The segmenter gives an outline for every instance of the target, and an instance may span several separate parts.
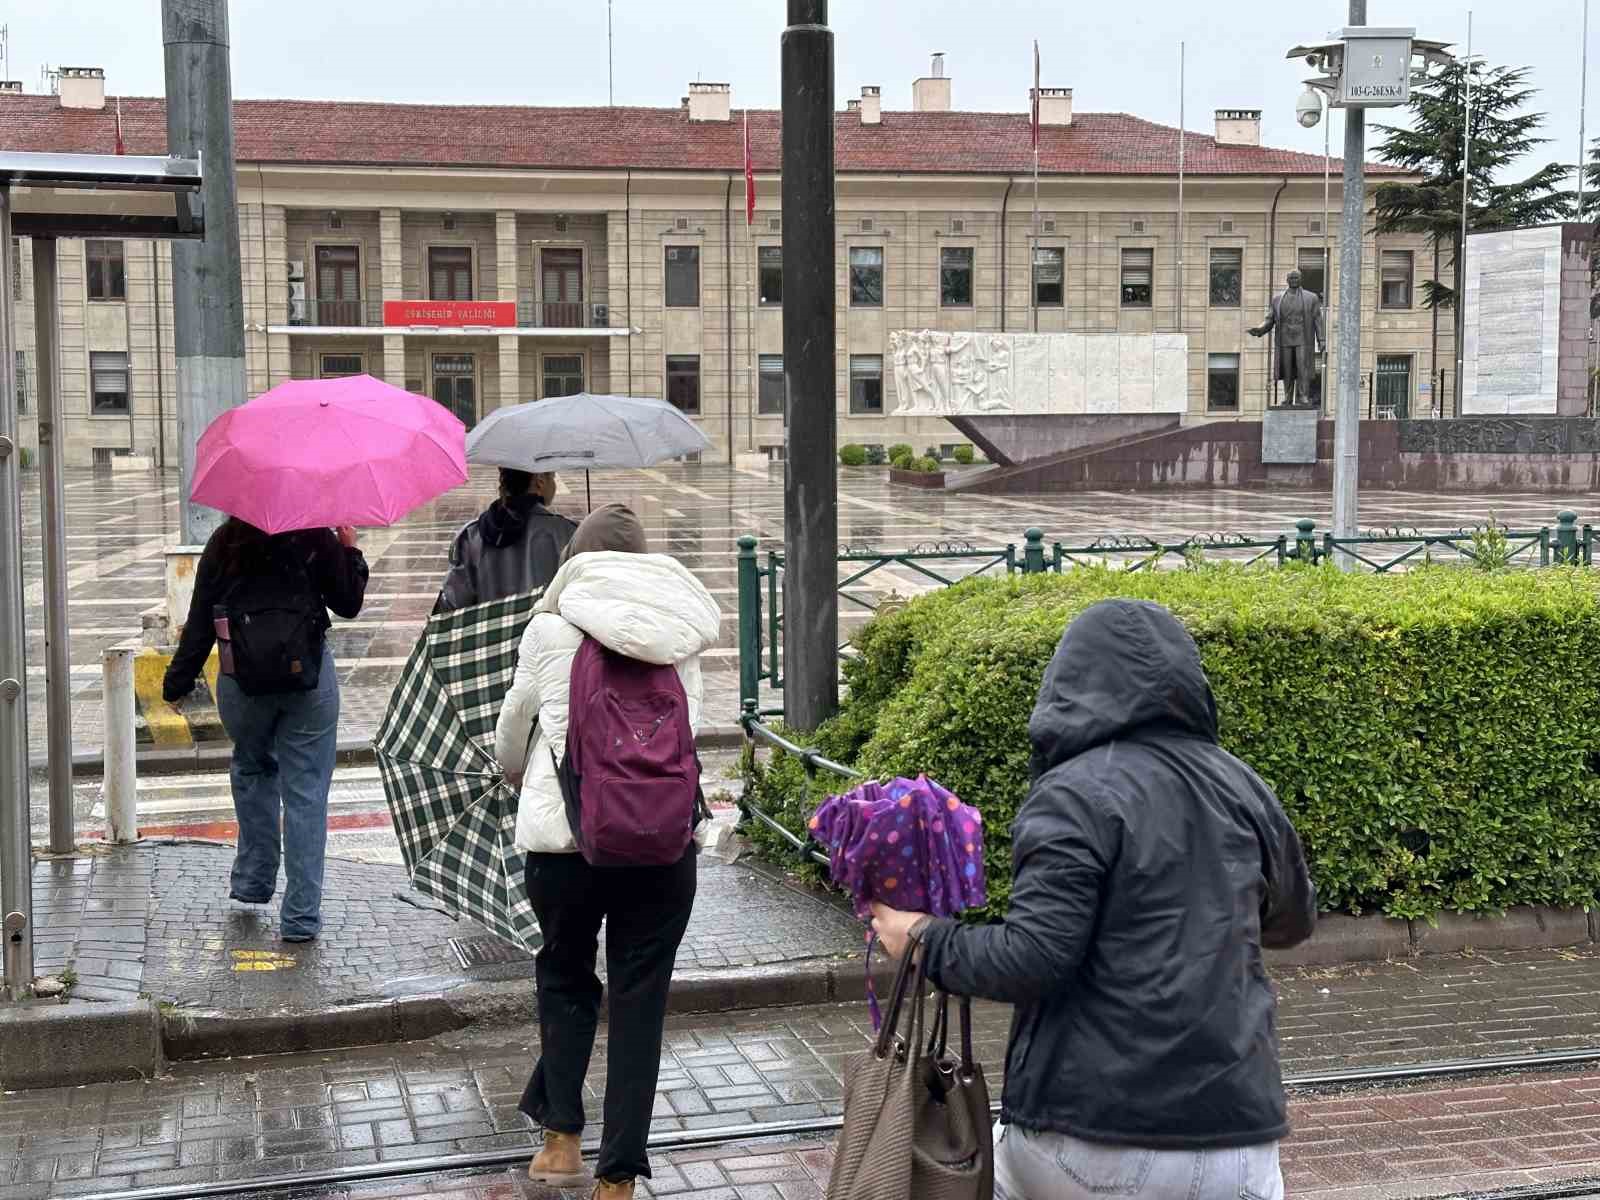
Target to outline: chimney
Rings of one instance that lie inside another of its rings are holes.
[[[60,67],[59,72],[59,100],[61,108],[99,110],[105,109],[105,73],[101,67]]]
[[[863,125],[881,125],[881,88],[877,86],[863,86],[859,103],[860,118]]]
[[[1217,109],[1215,113],[1215,140],[1218,145],[1243,146],[1259,146],[1261,142],[1261,109]]]
[[[710,83],[694,82],[689,84],[688,108],[690,122],[728,122],[731,117],[731,86],[726,83]]]
[[[913,83],[913,110],[919,112],[948,112],[951,108],[951,80],[944,75],[944,52],[933,52],[930,76],[918,79]]]
[[[1072,89],[1041,87],[1039,92],[1040,127],[1064,127],[1072,125]]]
[[[0,95],[19,95],[23,94],[23,81],[19,80],[0,80]]]

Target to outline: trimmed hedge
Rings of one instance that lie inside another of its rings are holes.
[[[975,452],[974,447],[968,444],[959,444],[953,449],[952,456],[957,465],[972,465],[975,461]]]
[[[911,445],[903,443],[897,443],[889,446],[887,451],[888,457],[891,462],[898,458],[905,457],[907,458],[914,457],[914,451]]]
[[[1433,567],[1394,576],[1348,574],[1329,568],[1248,569],[1218,565],[1182,571],[1128,573],[1090,567],[1056,575],[975,580],[921,598],[866,625],[845,670],[850,696],[840,715],[808,741],[877,778],[926,771],[985,812],[992,915],[1004,911],[1010,887],[1009,827],[1029,784],[1026,726],[1040,679],[1068,620],[1097,600],[1124,595],[1165,603],[1195,636],[1218,698],[1223,742],[1274,786],[1301,834],[1324,909],[1428,919],[1442,911],[1493,912],[1518,904],[1587,905],[1600,895],[1600,629],[1600,580],[1580,570],[1487,572]],[[752,797],[796,832],[835,778],[807,784],[797,762],[780,754],[752,770]],[[778,843],[758,837],[776,856]]]
[[[868,457],[866,448],[858,444],[847,444],[839,449],[839,458],[842,465],[848,467],[859,467],[865,465]]]

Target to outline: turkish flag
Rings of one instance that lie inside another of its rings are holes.
[[[744,123],[743,162],[745,179],[747,227],[753,223],[756,204],[755,180],[749,130],[748,111],[745,112]]]

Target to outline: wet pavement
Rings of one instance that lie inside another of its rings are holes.
[[[1131,494],[1096,492],[1036,498],[951,496],[889,485],[883,471],[864,469],[841,473],[840,540],[856,548],[896,551],[923,544],[1021,545],[1025,529],[1037,524],[1049,540],[1085,544],[1100,535],[1140,533],[1175,539],[1194,534],[1223,533],[1275,536],[1306,516],[1325,526],[1331,514],[1327,494],[1225,490]],[[163,549],[177,540],[176,475],[70,472],[66,481],[74,744],[80,753],[96,750],[101,742],[101,656],[105,648],[141,635],[140,613],[163,602]],[[594,476],[594,503],[627,502],[640,513],[654,548],[674,554],[699,574],[724,607],[723,638],[706,662],[712,720],[731,723],[737,715],[735,559],[739,535],[755,534],[764,548],[777,548],[782,538],[782,476],[709,465],[601,473]],[[478,471],[467,486],[422,509],[394,528],[362,535],[373,573],[366,608],[357,621],[336,623],[333,641],[343,692],[341,742],[367,742],[380,721],[395,679],[432,605],[455,531],[493,498],[494,473]],[[1581,520],[1600,519],[1600,495],[1448,495],[1370,492],[1362,497],[1364,525],[1444,530],[1495,519],[1520,529],[1552,524],[1561,507],[1577,509]],[[30,662],[42,663],[43,620],[37,475],[25,475],[25,574]],[[861,594],[923,591],[930,582],[905,568],[887,568],[865,581]],[[29,734],[36,756],[43,753],[45,722],[42,670],[29,675]],[[566,492],[556,508],[581,518],[582,492]],[[975,566],[971,561],[943,564],[947,573],[959,574]],[[846,604],[847,621],[859,620],[862,609]]]
[[[1358,968],[1296,972],[1279,977],[1283,1067],[1295,1093],[1296,1136],[1285,1155],[1293,1195],[1398,1180],[1403,1196],[1445,1195],[1459,1178],[1531,1182],[1528,1172],[1600,1170],[1600,1081],[1583,1072],[1455,1082],[1348,1094],[1307,1092],[1294,1081],[1332,1070],[1600,1045],[1600,956],[1564,951],[1529,951],[1490,955],[1450,955]],[[0,1095],[0,1193],[16,1200],[146,1185],[250,1178],[533,1145],[533,1137],[516,1106],[536,1053],[536,1032],[529,1026],[472,1029],[419,1042],[334,1052],[174,1064],[163,1078]],[[843,1070],[867,1042],[869,1023],[864,1003],[670,1017],[652,1130],[659,1135],[766,1127],[835,1116],[841,1108]],[[1010,1012],[985,1003],[975,1021],[976,1049],[998,1094]],[[772,1191],[731,1191],[726,1168],[662,1172],[663,1194],[771,1197]],[[607,1057],[603,1027],[584,1099],[591,1117],[597,1119]],[[778,1151],[725,1148],[689,1162],[740,1161]]]
[[[143,993],[178,1010],[198,1009],[243,1018],[262,1011],[284,1014],[334,1011],[379,1000],[452,994],[512,978],[527,983],[531,1007],[531,959],[469,920],[456,921],[409,888],[403,868],[330,858],[325,878],[322,937],[310,944],[287,944],[278,938],[275,905],[245,905],[226,898],[232,848],[214,844],[149,842],[120,847],[100,846],[71,857],[40,860],[35,865],[36,961],[40,975],[73,970],[76,998],[99,1000],[131,999]],[[755,968],[792,970],[807,961],[861,959],[864,948],[859,925],[838,900],[787,883],[765,866],[720,863],[703,859],[694,913],[678,956],[676,974]],[[458,955],[457,943],[491,961],[468,967]]]

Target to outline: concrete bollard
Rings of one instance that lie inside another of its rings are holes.
[[[138,647],[120,646],[106,650],[103,661],[104,753],[104,796],[106,808],[106,840],[113,844],[130,842],[138,839],[134,670],[133,666]]]

